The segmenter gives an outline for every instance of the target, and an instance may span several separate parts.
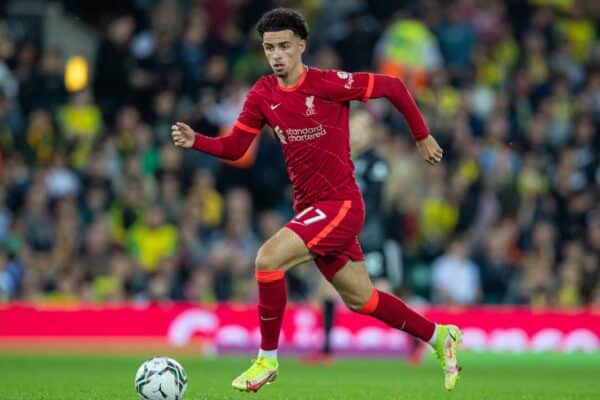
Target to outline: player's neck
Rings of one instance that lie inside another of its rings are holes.
[[[288,73],[286,77],[282,78],[283,77],[277,77],[279,85],[286,88],[290,88],[295,86],[300,80],[305,72],[305,66],[301,61],[293,70]]]

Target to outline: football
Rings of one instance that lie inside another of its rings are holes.
[[[181,400],[186,392],[188,378],[184,369],[177,361],[167,357],[157,357],[146,361],[139,367],[135,376],[135,389],[141,399],[148,400]]]

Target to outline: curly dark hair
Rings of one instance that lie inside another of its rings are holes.
[[[264,14],[257,23],[256,28],[262,39],[264,33],[267,32],[280,31],[289,29],[297,36],[305,40],[308,36],[308,27],[303,15],[299,12],[293,9],[279,7],[269,11]]]

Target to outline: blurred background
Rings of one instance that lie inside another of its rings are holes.
[[[414,94],[432,132],[444,150],[444,163],[432,168],[421,160],[401,115],[383,99],[356,106],[351,123],[357,176],[365,197],[369,216],[361,239],[372,278],[415,305],[452,306],[509,305],[580,310],[600,306],[600,135],[600,45],[598,38],[600,2],[568,0],[275,1],[261,0],[106,0],[101,2],[8,0],[0,4],[0,302],[64,305],[112,302],[229,302],[253,305],[257,299],[252,262],[260,245],[292,216],[290,187],[278,143],[268,127],[244,159],[232,165],[194,151],[175,148],[170,141],[170,124],[182,120],[211,137],[226,134],[240,111],[247,91],[257,77],[270,73],[254,25],[262,13],[278,5],[299,9],[311,27],[305,64],[351,71],[376,71],[400,77]],[[288,273],[288,290],[292,302],[311,303],[321,283],[315,267],[308,265]]]

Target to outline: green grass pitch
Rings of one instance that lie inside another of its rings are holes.
[[[339,360],[328,366],[304,366],[294,359],[282,359],[278,381],[263,388],[257,394],[235,392],[230,386],[231,379],[249,365],[249,359],[233,358],[221,358],[212,360],[190,357],[177,357],[189,374],[189,383],[185,400],[235,400],[239,399],[298,400],[351,400],[358,399],[431,400],[435,399],[488,400],[556,400],[560,399],[585,400],[600,400],[600,354],[567,354],[505,355],[466,353],[461,355],[463,368],[462,377],[453,393],[443,390],[441,370],[436,361],[430,357],[420,366],[410,367],[398,360]],[[134,373],[144,358],[127,356],[115,357],[88,356],[22,355],[0,354],[0,400],[91,400],[100,399],[121,400],[138,398],[133,388]]]

